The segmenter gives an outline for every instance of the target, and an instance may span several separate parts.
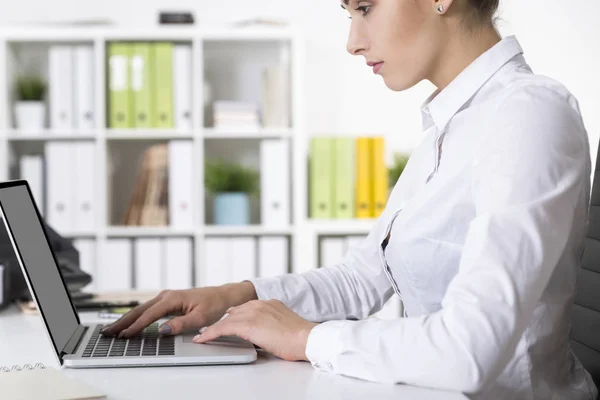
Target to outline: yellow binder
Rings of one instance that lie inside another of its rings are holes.
[[[152,91],[152,74],[151,51],[151,43],[138,42],[133,45],[131,61],[131,91],[133,107],[134,125],[137,128],[148,128],[152,126],[152,122],[151,118],[152,112],[152,104],[151,99]]]
[[[385,141],[383,137],[372,137],[371,150],[373,193],[373,212],[372,217],[377,218],[385,209],[389,193],[389,189],[388,170],[385,163]]]
[[[108,44],[108,75],[109,79],[108,102],[108,124],[109,128],[118,129],[131,128],[133,119],[132,116],[130,92],[130,61],[132,46],[130,43],[116,42]]]
[[[173,110],[173,43],[164,43],[160,42],[153,45],[153,83],[154,87],[153,100],[153,121],[154,119],[153,127],[167,129],[174,127]]]
[[[372,176],[371,149],[371,139],[367,137],[360,137],[356,139],[356,218],[361,219],[367,219],[372,218],[373,212],[373,197],[371,180]]]

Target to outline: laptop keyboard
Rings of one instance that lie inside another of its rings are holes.
[[[174,355],[175,351],[174,336],[163,336],[158,334],[158,324],[156,323],[149,326],[139,334],[130,338],[120,338],[100,335],[100,332],[104,325],[97,325],[95,328],[82,356],[85,357],[116,357],[125,356],[129,357],[150,356],[165,356]]]

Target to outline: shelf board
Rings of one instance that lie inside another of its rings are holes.
[[[105,138],[111,140],[144,140],[167,139],[192,139],[195,134],[191,131],[181,131],[169,129],[154,129],[150,128],[146,129],[141,129],[136,128],[132,129],[109,129],[105,131]]]
[[[369,233],[376,221],[376,219],[355,219],[353,220],[309,220],[307,224],[315,234],[320,235],[364,235]]]
[[[63,236],[69,238],[85,238],[98,236],[96,231],[78,230],[74,230],[72,231],[62,231],[58,233]]]
[[[4,133],[8,140],[13,141],[41,141],[64,140],[95,140],[97,137],[97,132],[93,131],[83,131],[53,130],[31,131],[9,130],[4,132]]]
[[[186,229],[167,227],[169,226],[161,227],[156,227],[150,226],[146,227],[142,226],[112,226],[107,228],[106,229],[106,236],[111,237],[147,237],[164,236],[168,237],[177,236],[192,236],[196,233],[194,229]]]
[[[244,128],[236,129],[214,128],[203,128],[203,137],[209,139],[252,139],[275,138],[291,137],[293,131],[289,128],[272,128],[250,129],[242,129]]]
[[[264,235],[288,235],[292,233],[292,228],[288,226],[286,227],[267,226],[257,225],[235,226],[226,226],[206,225],[203,231],[206,236],[238,236],[251,235],[255,236]]]

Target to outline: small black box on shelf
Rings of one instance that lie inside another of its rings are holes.
[[[159,13],[159,24],[194,24],[194,18],[193,13],[189,12],[164,11]]]

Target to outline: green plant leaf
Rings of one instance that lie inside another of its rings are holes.
[[[395,185],[406,166],[411,155],[407,153],[396,153],[394,156],[394,160],[393,164],[389,169],[389,184],[391,188]]]
[[[243,192],[252,195],[258,193],[259,181],[259,176],[258,172],[250,168],[245,167],[237,163],[232,163],[221,160],[207,161],[205,165],[205,186],[206,190],[214,194],[221,193]]]
[[[43,101],[46,92],[47,86],[44,80],[37,76],[22,76],[17,79],[16,86],[17,98],[21,101]]]

